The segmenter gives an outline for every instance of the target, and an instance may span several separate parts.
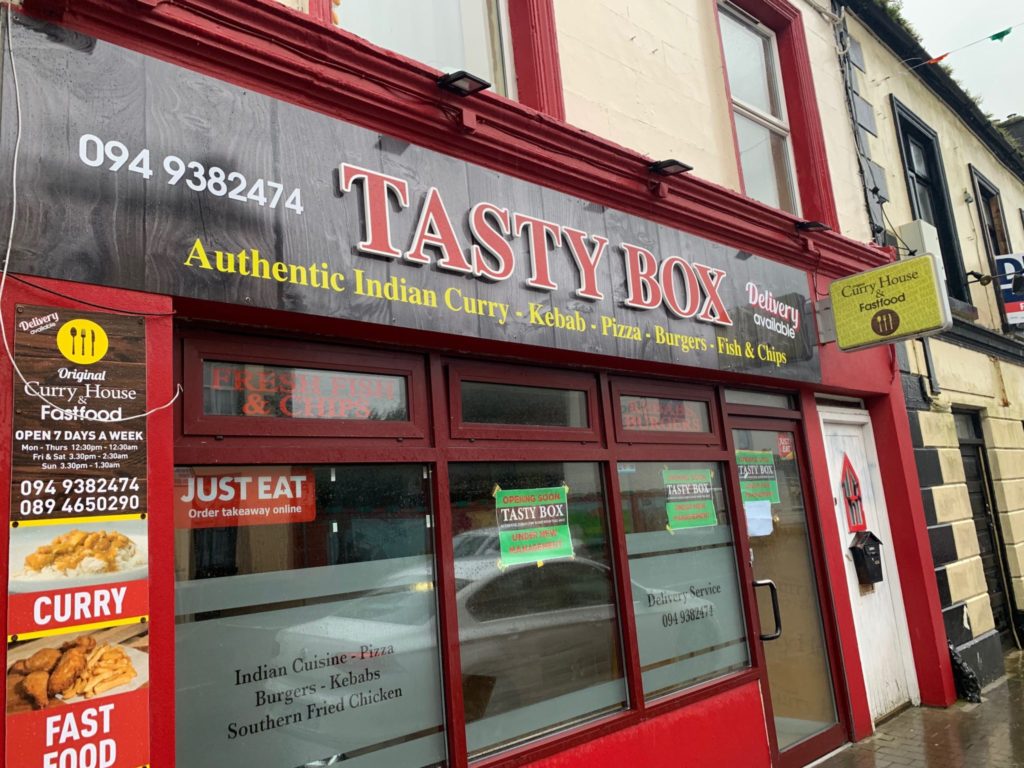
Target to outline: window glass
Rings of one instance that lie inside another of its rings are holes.
[[[623,428],[629,430],[665,432],[710,432],[710,417],[707,402],[699,401],[627,395],[622,395],[619,400],[621,420]]]
[[[422,465],[183,467],[176,469],[175,498],[177,764],[191,768],[327,766],[359,754],[359,766],[436,765],[445,761],[428,485]]]
[[[785,409],[794,409],[793,398],[787,394],[738,389],[725,389],[725,401],[732,404]]]
[[[582,390],[570,390],[473,381],[462,381],[460,394],[462,399],[462,417],[464,422],[474,423],[576,428],[589,428],[587,393]]]
[[[498,0],[432,0],[428,2],[410,2],[406,0],[345,0],[333,5],[332,16],[335,24],[378,45],[424,63],[443,72],[466,70],[487,80],[500,94],[515,97],[505,3]]]
[[[927,179],[929,175],[929,166],[925,149],[917,142],[910,140],[909,142],[911,153],[912,168],[917,175]]]
[[[330,419],[356,421],[409,421],[406,377],[363,372],[351,372],[205,360],[203,364],[204,390],[203,409],[206,416],[242,416],[260,418]]]
[[[795,202],[790,184],[789,153],[787,137],[736,112],[735,123],[745,190],[747,195],[768,205],[790,211],[795,211]]]
[[[608,712],[621,710],[627,703],[607,534],[606,503],[599,465],[592,463],[530,463],[451,464],[450,477],[456,577],[460,582],[457,600],[468,749],[476,757]]]
[[[723,493],[721,467],[718,463],[680,462],[619,463],[618,471],[645,696],[650,699],[749,666],[749,657],[733,539],[731,515]]]
[[[758,110],[777,117],[782,116],[774,80],[774,67],[770,40],[723,10],[720,16],[723,44],[726,60],[730,90],[733,97]]]
[[[931,189],[926,182],[918,178],[912,179],[912,189],[916,197],[918,209],[918,217],[923,220],[934,225],[936,220]]]

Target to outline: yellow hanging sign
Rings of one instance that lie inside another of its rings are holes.
[[[839,349],[847,351],[935,334],[950,329],[952,321],[944,282],[932,255],[921,255],[834,281],[829,289]]]

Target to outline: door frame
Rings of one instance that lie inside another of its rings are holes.
[[[761,431],[788,431],[793,435],[798,454],[797,459],[814,575],[837,721],[835,725],[794,745],[783,752],[779,749],[765,655],[757,627],[763,626],[753,588],[749,558],[744,558],[748,577],[748,599],[755,629],[749,637],[757,663],[773,764],[782,768],[799,768],[828,754],[850,740],[850,719],[847,688],[838,628],[831,598],[832,586],[828,575],[822,531],[808,463],[811,455],[798,411],[787,411],[774,416],[768,409],[739,406],[727,407],[725,441],[731,457],[736,456],[733,430],[746,429]],[[737,473],[733,470],[731,480],[736,510],[742,509]],[[741,540],[745,553],[750,551],[749,538],[744,523]],[[734,458],[729,465],[735,466]]]
[[[879,468],[877,482],[872,481],[874,494],[880,502],[880,509],[884,511],[891,538],[891,525],[881,477],[881,469],[875,437],[870,415],[862,406],[851,403],[849,408],[819,404],[817,408],[819,422],[821,426],[827,473],[828,449],[826,444],[825,421],[862,427],[868,449],[874,454],[875,463]],[[891,591],[900,644],[900,657],[909,686],[910,702],[917,707],[920,703],[920,689],[910,636],[910,631],[897,557],[890,541],[889,548],[895,568],[896,580]],[[861,669],[866,689],[868,682],[864,661],[865,654],[861,653]],[[856,615],[855,601],[851,593],[851,608]],[[870,695],[868,695],[868,705],[870,711]],[[872,714],[872,723],[876,722]],[[861,642],[857,637],[858,647]],[[889,715],[882,715],[882,720]],[[841,527],[839,533],[844,534]],[[837,543],[842,544],[841,538]]]

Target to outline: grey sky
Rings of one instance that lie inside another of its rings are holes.
[[[941,54],[1024,21],[1024,3],[1020,0],[903,0],[903,15],[923,38],[924,47],[935,57]],[[943,62],[952,68],[957,79],[973,94],[981,100],[982,109],[1000,120],[1012,113],[1024,114],[1024,25],[1016,28],[1001,42],[985,41],[950,56]]]

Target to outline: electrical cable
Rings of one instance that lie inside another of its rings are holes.
[[[12,157],[11,188],[11,220],[0,280],[0,307],[5,292],[17,218],[17,174],[23,126],[20,91],[11,32],[12,23],[11,8],[7,7],[5,16],[6,26],[6,46],[11,65],[12,84],[14,89],[16,126],[14,150]],[[74,410],[55,404],[36,390],[35,385],[27,380],[16,362],[8,340],[6,330],[0,326],[0,334],[6,354],[26,393],[45,403],[68,418],[75,418]],[[182,387],[179,383],[173,396],[165,403],[137,415],[115,418],[93,418],[84,420],[104,423],[120,423],[145,418],[157,412],[171,407],[182,393]]]

